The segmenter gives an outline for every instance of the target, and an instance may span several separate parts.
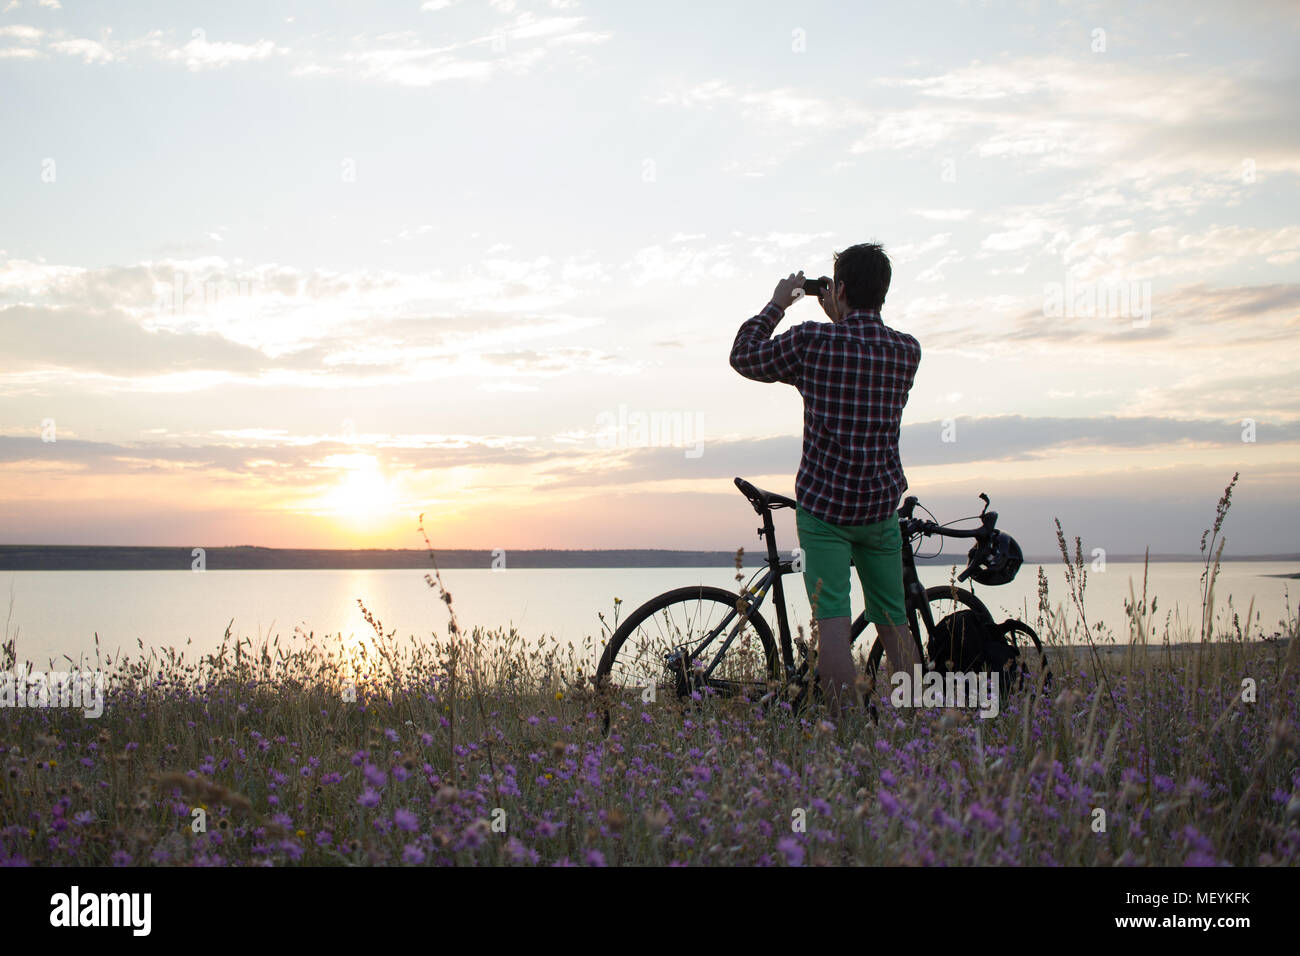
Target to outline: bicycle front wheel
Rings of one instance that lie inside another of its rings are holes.
[[[767,692],[769,680],[779,679],[780,665],[776,644],[767,621],[758,615],[743,618],[738,609],[739,595],[716,587],[690,586],[666,592],[638,607],[613,633],[603,652],[594,678],[598,691],[606,696],[606,727],[611,710],[623,701],[674,698],[707,688],[726,696],[741,695],[759,697]]]

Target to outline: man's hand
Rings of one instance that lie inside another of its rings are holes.
[[[804,273],[800,271],[778,282],[770,301],[784,310],[789,308],[795,301],[803,295],[802,287],[804,280]]]
[[[839,321],[840,316],[834,280],[830,280],[823,288],[818,299],[826,315],[833,323]]]

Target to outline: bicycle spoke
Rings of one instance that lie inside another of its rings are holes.
[[[728,696],[766,691],[767,678],[776,662],[776,650],[767,624],[760,620],[741,619],[736,610],[737,596],[718,588],[685,588],[659,597],[635,611],[613,636],[598,669],[597,681],[613,695],[626,697],[652,687],[675,696],[697,691]]]

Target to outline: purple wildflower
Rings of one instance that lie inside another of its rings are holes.
[[[795,867],[802,866],[804,855],[804,850],[797,840],[791,837],[786,837],[779,841],[776,848],[784,855],[787,865]]]
[[[507,841],[506,848],[507,855],[514,863],[537,863],[539,859],[539,854],[526,846],[516,838],[512,837]]]
[[[424,863],[426,856],[424,850],[414,844],[405,844],[402,854],[403,862],[414,865],[418,865]]]
[[[465,847],[471,849],[477,849],[483,845],[486,839],[484,828],[476,824],[472,824],[465,829],[462,835],[462,842]]]
[[[1000,824],[1000,819],[996,813],[989,809],[984,807],[978,803],[972,803],[968,811],[971,817],[985,826],[990,829],[997,829]]]

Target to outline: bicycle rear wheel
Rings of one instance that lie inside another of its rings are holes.
[[[965,609],[973,610],[991,623],[992,618],[984,604],[969,590],[946,585],[938,585],[926,589],[926,599],[930,606],[931,618],[936,624],[955,612]],[[923,662],[930,660],[929,652],[931,636],[926,627],[923,616],[914,608],[909,608],[910,627],[920,658]],[[867,674],[873,681],[877,678],[880,665],[884,655],[884,643],[877,634],[867,658]],[[855,621],[852,637],[855,642],[868,625],[864,614]]]
[[[1024,691],[1033,696],[1040,686],[1045,689],[1051,686],[1052,676],[1048,663],[1046,653],[1037,634],[1031,626],[1015,619],[1009,619],[998,626],[1003,629],[1008,641],[1017,648],[1019,665],[1012,688],[1014,692]]]
[[[1014,693],[1023,690],[1033,691],[1041,684],[1050,685],[1051,677],[1045,652],[1037,634],[1030,626],[1018,620],[1010,619],[1000,624],[996,622],[987,608],[972,591],[947,585],[938,585],[926,589],[926,596],[936,628],[946,617],[963,610],[975,611],[991,627],[1001,630],[1018,653],[1018,664],[1008,689]],[[926,632],[923,650],[918,634],[925,628],[923,616],[913,610],[911,614],[912,631],[923,661],[931,661],[930,648],[932,635]],[[877,677],[884,651],[883,643],[877,635],[867,659],[867,673],[873,680]],[[860,615],[855,624],[852,636],[855,642],[866,627],[865,615]]]
[[[617,628],[604,649],[595,676],[596,688],[603,698],[604,723],[607,730],[613,710],[626,702],[638,706],[645,700],[677,699],[697,690],[732,696],[760,697],[768,691],[769,681],[778,680],[781,671],[777,647],[768,623],[759,614],[743,620],[736,607],[742,598],[732,592],[716,587],[690,586],[666,592],[640,606]]]

